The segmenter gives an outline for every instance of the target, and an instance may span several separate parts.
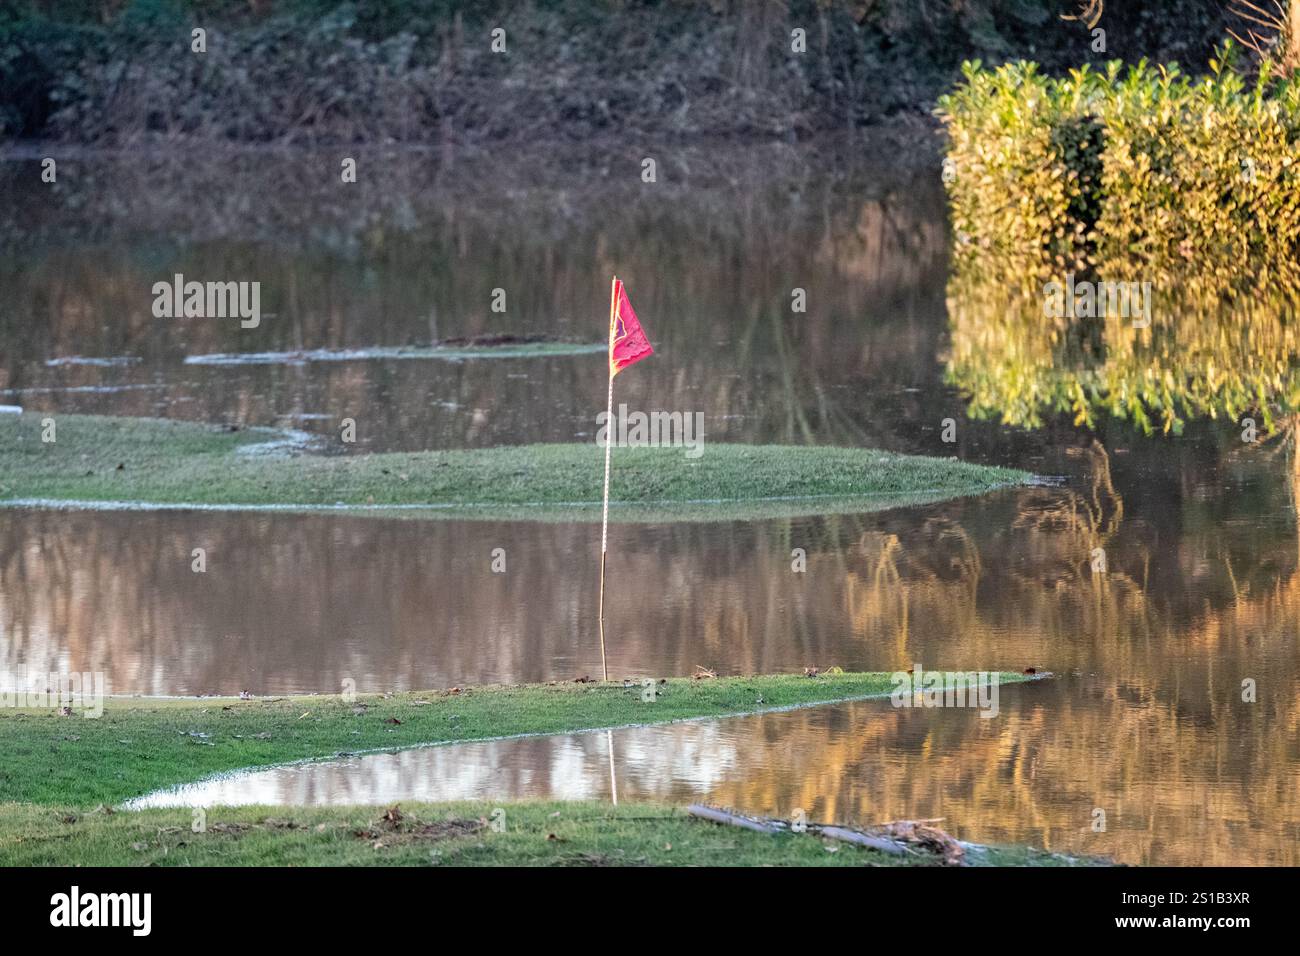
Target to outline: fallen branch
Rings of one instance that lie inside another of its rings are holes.
[[[865,833],[836,826],[819,826],[809,825],[809,832],[816,830],[820,835],[834,840],[851,843],[895,855],[907,855],[908,849],[902,844],[894,840],[870,835]]]
[[[949,865],[963,865],[965,852],[960,843],[940,828],[928,825],[921,821],[895,821],[879,829],[886,836],[920,848],[943,857],[945,863]]]
[[[782,832],[783,828],[772,822],[746,817],[716,808],[698,804],[693,804],[687,807],[687,812],[691,815],[717,823],[739,827],[758,832],[772,834]]]
[[[807,833],[899,856],[909,855],[919,851],[931,856],[940,856],[947,865],[964,865],[964,846],[940,828],[928,825],[942,818],[923,821],[897,821],[864,830],[829,824],[808,823],[804,829],[795,831],[785,820],[746,816],[731,811],[699,804],[692,804],[686,808],[690,815],[716,823],[768,834],[787,833]]]

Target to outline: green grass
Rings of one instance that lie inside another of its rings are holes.
[[[812,677],[785,675],[666,680],[656,684],[656,701],[645,702],[639,683],[562,683],[474,688],[387,695],[286,697],[260,700],[108,698],[102,717],[59,716],[51,710],[0,709],[0,866],[251,865],[544,865],[933,865],[937,859],[921,852],[901,858],[808,835],[754,833],[690,818],[681,808],[588,802],[406,804],[395,817],[376,807],[206,807],[203,830],[194,833],[192,808],[112,810],[129,797],[226,771],[375,750],[731,715],[886,696],[894,686],[887,673],[834,673]],[[970,865],[1056,866],[1094,863],[1022,847],[986,847],[967,851]],[[505,812],[503,833],[488,825],[497,810]],[[1003,684],[1032,680],[1021,674],[1003,673]]]
[[[200,833],[194,831],[191,809],[77,813],[46,807],[0,804],[0,866],[68,865],[93,866],[168,865],[232,866],[339,865],[575,866],[700,865],[899,866],[935,864],[935,857],[920,853],[902,858],[809,835],[755,833],[689,818],[683,810],[654,805],[583,802],[525,802],[401,805],[399,819],[387,819],[383,808],[211,808]],[[966,852],[971,865],[1054,866],[1092,863],[1032,849],[993,847]],[[504,832],[495,832],[488,823],[499,809]]]
[[[303,509],[341,507],[365,513],[465,518],[579,520],[599,517],[604,450],[595,444],[547,444],[486,449],[337,455],[271,453],[254,447],[284,436],[267,428],[232,432],[193,423],[64,414],[0,415],[0,504],[29,502],[135,503]],[[979,493],[1028,479],[1023,472],[956,461],[849,448],[704,444],[702,457],[687,459],[682,448],[620,448],[614,453],[611,520],[633,521],[713,520],[873,510]],[[56,420],[56,442],[42,442],[42,418]]]
[[[873,672],[816,676],[775,675],[698,680],[675,678],[658,683],[655,702],[642,702],[642,687],[614,682],[504,686],[357,697],[352,703],[337,695],[245,700],[227,698],[147,699],[109,698],[101,717],[58,716],[56,712],[0,708],[0,801],[86,807],[116,803],[164,787],[190,782],[221,772],[352,753],[529,734],[542,734],[710,717],[887,695],[893,687],[889,674]],[[1003,674],[1002,682],[1025,681],[1020,674]]]

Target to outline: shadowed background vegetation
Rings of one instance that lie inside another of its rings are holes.
[[[1218,0],[1168,0],[1107,8],[1100,26],[1107,31],[1107,53],[1093,54],[1091,37],[1070,0],[538,0],[531,2],[448,0],[383,0],[353,4],[327,0],[14,0],[0,10],[0,130],[5,136],[102,143],[185,137],[236,143],[370,142],[463,143],[589,138],[606,134],[799,138],[896,119],[927,123],[935,99],[956,77],[963,58],[1029,56],[1053,70],[1105,58],[1204,61],[1233,21]],[[507,54],[490,52],[490,30],[497,25],[507,30]],[[207,30],[207,53],[190,53],[192,28]],[[807,53],[791,53],[791,30],[806,30]]]

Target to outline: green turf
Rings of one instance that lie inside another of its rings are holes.
[[[547,444],[486,449],[334,455],[266,452],[266,443],[284,436],[271,430],[232,431],[191,423],[64,414],[0,415],[0,502],[139,502],[166,505],[345,508],[364,514],[414,514],[437,517],[584,520],[599,518],[604,452],[595,444]],[[1029,479],[1026,473],[957,461],[850,448],[704,444],[702,456],[690,460],[681,448],[618,448],[614,455],[611,521],[714,520],[873,510],[979,493]],[[56,442],[42,442],[43,418],[54,418]]]
[[[89,866],[174,865],[229,866],[241,865],[668,866],[702,865],[709,866],[897,866],[936,865],[936,856],[918,851],[903,858],[806,834],[760,834],[690,818],[683,810],[655,805],[582,802],[403,804],[395,814],[376,807],[306,808],[210,808],[196,833],[194,811],[181,809],[110,813],[100,809],[86,813],[31,805],[0,804],[0,866],[66,865]],[[1096,863],[1031,849],[992,847],[966,850],[968,865],[1019,866],[1062,866]]]
[[[109,698],[101,717],[58,716],[56,712],[0,708],[0,800],[84,807],[116,803],[162,787],[190,782],[215,773],[349,753],[524,734],[540,734],[728,715],[886,695],[894,688],[887,672],[805,676],[777,675],[704,679],[673,678],[657,684],[654,702],[643,702],[644,688],[636,683],[565,683],[492,687],[357,697],[352,703],[339,695],[246,700],[226,698],[146,699]],[[1027,680],[1020,674],[1003,674],[1002,683]]]

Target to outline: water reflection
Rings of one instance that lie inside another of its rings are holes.
[[[956,273],[950,283],[948,302],[952,333],[948,378],[970,398],[970,414],[1020,427],[1040,427],[1049,416],[1067,412],[1078,426],[1096,427],[1102,415],[1130,422],[1145,432],[1181,433],[1186,421],[1226,418],[1228,431],[1245,414],[1253,415],[1261,432],[1271,431],[1278,413],[1283,422],[1300,410],[1300,337],[1295,324],[1300,298],[1265,281],[1257,288],[1225,297],[1195,296],[1180,287],[1156,289],[1150,315],[1145,318],[1076,302],[1077,315],[1053,309],[1041,288],[1007,283],[972,269]]]
[[[191,353],[404,345],[497,331],[579,336],[602,316],[601,290],[611,270],[630,277],[661,358],[619,386],[630,406],[704,411],[709,440],[864,445],[1018,465],[1062,483],[874,515],[611,528],[610,670],[617,675],[797,671],[805,667],[1052,668],[1058,683],[1004,694],[1000,719],[864,705],[614,734],[619,798],[713,799],[756,811],[859,821],[940,816],[959,835],[982,841],[1019,840],[1141,863],[1299,862],[1300,587],[1294,452],[1284,440],[1248,447],[1224,421],[1258,393],[1288,414],[1294,351],[1288,313],[1274,310],[1239,335],[1216,312],[1154,312],[1151,330],[1037,322],[949,285],[938,184],[864,190],[860,182],[728,183],[652,198],[609,182],[525,191],[517,203],[436,182],[368,197],[369,208],[250,172],[246,192],[194,193],[197,213],[166,199],[167,182],[117,209],[113,190],[37,193],[0,206],[0,237],[24,208],[32,237],[0,256],[0,400],[44,409],[293,425],[335,436],[339,418],[355,416],[362,449],[407,449],[589,439],[605,399],[599,358],[202,367],[182,363]],[[361,692],[571,678],[599,668],[594,622],[598,530],[587,524],[468,523],[255,514],[130,514],[0,511],[0,668],[101,670],[122,693],[332,692],[350,677]],[[259,775],[253,790],[222,790],[220,799],[295,800],[609,795],[609,740],[596,735],[440,749]],[[171,272],[264,281],[264,326],[153,320],[150,284]],[[129,356],[127,365],[47,364],[63,356]],[[1172,408],[1170,437],[1144,438],[1138,407],[1158,432]],[[494,547],[508,548],[509,574],[490,573]],[[508,289],[508,313],[487,310],[495,286]],[[959,420],[957,444],[939,441],[943,418]],[[792,288],[808,290],[809,312],[790,312]],[[208,572],[190,571],[191,548],[208,549]],[[17,173],[0,163],[0,189],[15,194]],[[1241,702],[1242,679],[1259,682],[1258,703]],[[1108,832],[1090,832],[1095,807],[1107,810]],[[807,573],[791,571],[794,547],[808,551]],[[1091,570],[1096,548],[1106,552],[1106,573]]]
[[[1267,669],[1278,680],[1295,673],[1294,653],[1285,639],[1300,612],[1291,599],[1298,551],[1288,482],[1265,461],[1242,457],[1223,470],[1203,466],[1213,448],[1182,444],[1179,454],[1134,448],[1111,456],[1098,444],[1068,449],[1061,463],[1077,473],[1067,486],[1008,490],[990,496],[880,514],[756,522],[612,527],[610,571],[623,583],[609,610],[615,674],[684,674],[701,665],[735,673],[831,666],[892,669],[913,662],[966,668],[1039,666],[1100,672],[1145,686],[1207,687],[1212,675]],[[596,526],[485,522],[435,522],[254,514],[7,512],[0,528],[0,665],[106,670],[117,693],[330,692],[350,676],[362,691],[572,678],[593,669]],[[508,541],[510,574],[492,574],[489,554]],[[207,548],[208,573],[191,572],[190,549]],[[1108,573],[1093,574],[1089,555],[1105,547]],[[792,548],[807,550],[808,572],[791,571]]]
[[[851,183],[736,182],[690,193],[668,184],[662,194],[609,182],[573,194],[571,185],[519,191],[514,206],[488,200],[461,180],[395,196],[370,195],[375,211],[358,219],[355,201],[311,184],[312,167],[287,182],[257,168],[207,191],[195,183],[192,201],[223,225],[215,236],[206,216],[159,208],[154,192],[168,190],[166,175],[131,194],[152,216],[152,234],[136,235],[151,219],[134,206],[108,208],[86,183],[113,173],[130,190],[131,169],[81,170],[68,188],[32,195],[19,187],[29,164],[0,164],[0,189],[42,226],[0,232],[13,248],[0,262],[0,396],[35,408],[268,424],[289,421],[336,437],[341,417],[357,418],[359,450],[474,446],[590,437],[605,399],[601,356],[449,364],[407,361],[213,368],[182,363],[197,354],[409,346],[496,332],[599,340],[604,328],[602,293],[611,270],[628,277],[660,354],[669,358],[619,387],[629,406],[705,412],[710,440],[899,444],[887,423],[920,403],[918,390],[934,383],[946,258],[940,193]],[[263,321],[258,329],[241,329],[238,321],[153,318],[151,284],[174,275],[260,281]],[[139,358],[128,365],[48,365],[70,356]],[[333,220],[346,242],[302,242],[324,220]],[[808,311],[792,312],[791,290],[809,290]],[[259,190],[277,190],[272,213],[261,210]],[[497,288],[505,291],[505,313],[490,310]],[[239,216],[226,206],[232,192],[245,198]],[[83,239],[110,228],[102,242]],[[81,212],[99,206],[100,219]]]
[[[1284,776],[1257,777],[1247,748],[1231,743],[1232,733],[1251,733],[1253,722],[1243,705],[1212,730],[1184,727],[1153,701],[1113,696],[1102,679],[1078,678],[1047,685],[1003,689],[1003,716],[991,722],[965,712],[908,712],[876,701],[721,721],[614,731],[612,737],[619,798],[683,804],[699,800],[785,818],[800,807],[814,820],[869,824],[904,818],[937,817],[958,837],[981,842],[1023,842],[1066,853],[1107,855],[1131,863],[1226,865],[1244,861],[1294,866],[1300,859],[1294,837],[1300,798]],[[153,795],[143,805],[300,805],[537,798],[610,799],[611,783],[607,735],[592,733],[431,748],[238,775]],[[1091,829],[1093,807],[1107,809],[1107,830],[1098,834]],[[1264,822],[1291,821],[1280,833]]]

